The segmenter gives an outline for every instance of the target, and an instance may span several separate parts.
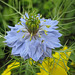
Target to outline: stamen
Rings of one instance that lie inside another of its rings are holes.
[[[25,32],[23,29],[22,32]]]
[[[28,22],[24,23],[27,25],[28,25]]]
[[[39,38],[40,37],[41,39],[41,36],[38,31]]]
[[[31,42],[32,37],[32,33],[31,32],[30,40]]]
[[[45,40],[40,41],[43,43],[44,41]]]
[[[46,20],[43,21],[46,22]]]
[[[20,22],[16,25],[21,25],[21,22]]]
[[[19,33],[21,31],[19,30],[16,32]]]
[[[26,33],[25,33],[22,38],[24,38]]]
[[[40,15],[40,19],[42,16],[43,15]]]
[[[20,17],[23,18],[23,16]]]
[[[23,32],[27,32],[27,30],[23,28],[20,29],[16,32],[19,33],[21,29],[22,31]],[[23,29],[24,29],[24,30],[23,31]]]
[[[49,31],[44,30],[44,31],[47,36],[47,32]]]
[[[47,28],[52,27],[50,25],[46,25]]]
[[[26,27],[22,24],[20,23],[22,22],[20,22],[16,25],[23,25],[21,26]]]
[[[39,17],[36,17],[36,19],[39,19]]]

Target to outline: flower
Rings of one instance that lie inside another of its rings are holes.
[[[7,68],[1,75],[11,75],[11,70],[10,72]]]
[[[8,65],[7,68],[1,75],[11,75],[11,69],[16,68],[21,65],[20,64],[20,63],[15,61],[14,62]]]
[[[25,15],[21,17],[20,21],[19,23],[14,26],[16,27],[7,26],[12,30],[8,32],[7,31],[7,36],[5,36],[6,41],[5,41],[7,44],[7,46],[12,47],[12,52],[11,54],[16,56],[20,56],[24,58],[25,59],[31,58],[36,61],[41,60],[42,60],[46,57],[51,57],[52,49],[54,49],[61,46],[59,39],[58,39],[61,35],[58,30],[55,29],[59,27],[55,26],[59,23],[58,22],[57,20],[53,20],[49,19],[41,18],[41,15],[38,14],[37,16],[35,13],[30,13],[32,14],[25,13]]]
[[[69,70],[69,67],[67,65],[68,58],[70,56],[71,52],[66,52],[66,54],[62,52],[58,53],[57,52],[55,54],[53,54],[53,58],[47,58],[47,59],[44,59],[44,61],[42,62],[42,65],[40,65],[41,68],[40,68],[40,73],[37,73],[37,75],[67,75],[67,70]],[[67,48],[68,49],[67,46],[64,47],[63,50]],[[69,51],[71,51],[69,50]],[[65,50],[66,51],[66,50]],[[68,56],[68,57],[67,56]],[[54,59],[55,58],[55,59]]]

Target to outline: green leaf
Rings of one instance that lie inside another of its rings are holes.
[[[3,50],[0,48],[0,59],[3,59],[5,55]]]
[[[75,62],[75,52],[71,54],[70,59],[74,62]]]

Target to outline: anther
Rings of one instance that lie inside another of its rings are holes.
[[[19,33],[21,31],[19,30],[16,32]]]
[[[30,40],[31,42],[32,37],[32,33],[31,32]]]
[[[25,34],[24,34],[22,38],[26,37],[25,36]]]
[[[46,22],[46,20],[43,21]]]
[[[47,36],[47,32],[49,31],[44,30],[44,31]]]
[[[47,28],[52,27],[50,25],[46,25]]]

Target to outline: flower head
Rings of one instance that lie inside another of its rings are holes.
[[[62,45],[58,42],[60,42],[58,38],[61,36],[61,35],[58,30],[54,30],[59,27],[55,26],[59,23],[58,22],[57,20],[53,20],[49,19],[41,18],[41,15],[38,14],[37,16],[35,13],[30,13],[32,14],[25,13],[25,15],[21,17],[20,22],[13,27],[9,26],[9,29],[10,27],[11,31],[7,32],[7,36],[5,36],[6,41],[5,41],[9,47],[12,47],[12,55],[24,57],[22,58],[26,59],[31,58],[36,61],[41,60],[42,60],[46,57],[51,57],[52,49],[57,48],[55,47],[59,47]]]

